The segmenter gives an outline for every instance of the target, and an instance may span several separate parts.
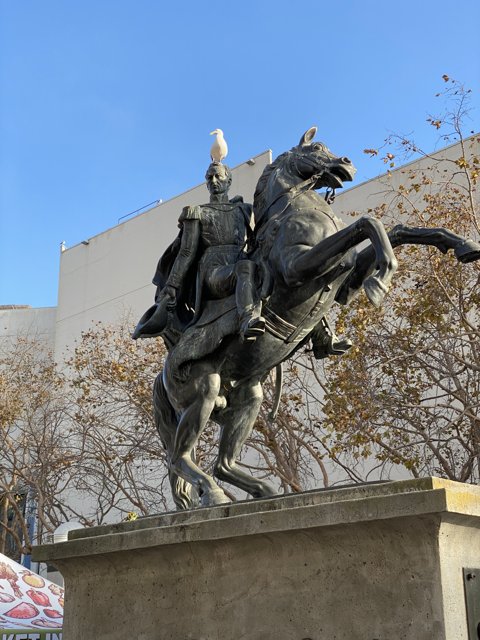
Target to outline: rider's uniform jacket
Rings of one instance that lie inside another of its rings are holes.
[[[201,296],[201,292],[206,286],[208,298],[222,298],[234,292],[235,284],[234,265],[240,260],[245,259],[252,230],[250,224],[252,213],[251,205],[244,203],[237,197],[227,203],[213,203],[192,207],[185,207],[179,219],[179,225],[182,229],[181,246],[169,275],[167,284],[177,289],[181,288],[187,272],[192,264],[192,256],[197,264],[197,302]]]

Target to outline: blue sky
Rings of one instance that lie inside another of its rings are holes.
[[[315,123],[319,128],[319,136],[336,154],[349,156],[358,167],[356,184],[385,170],[380,160],[362,155],[362,149],[379,146],[390,131],[411,134],[428,151],[438,146],[438,133],[424,122],[443,107],[436,93],[444,88],[441,77],[445,73],[472,88],[472,130],[479,131],[480,58],[478,54],[479,0],[464,0],[456,5],[444,0],[335,2],[268,0],[163,2],[159,0],[83,0],[77,3],[66,0],[0,0],[0,304],[56,305],[60,241],[70,246],[115,225],[120,217],[152,201],[173,196],[201,182],[209,161],[210,130],[223,128],[230,150],[227,161],[232,167],[271,147],[275,156],[297,143],[302,132]]]

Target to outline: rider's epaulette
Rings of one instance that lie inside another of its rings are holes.
[[[179,218],[179,224],[186,220],[197,220],[201,219],[201,209],[197,206],[187,206],[183,208],[183,209],[181,214]]]

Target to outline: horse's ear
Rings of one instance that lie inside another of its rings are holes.
[[[308,130],[304,133],[300,141],[299,146],[302,146],[310,143],[316,134],[317,130],[317,126],[313,126]]]

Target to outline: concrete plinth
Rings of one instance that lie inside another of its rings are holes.
[[[312,492],[181,513],[167,514],[116,525],[71,532],[68,542],[35,548],[34,560],[53,562],[64,575],[66,587],[64,640],[305,640],[468,640],[462,567],[480,567],[480,488],[432,478]]]

